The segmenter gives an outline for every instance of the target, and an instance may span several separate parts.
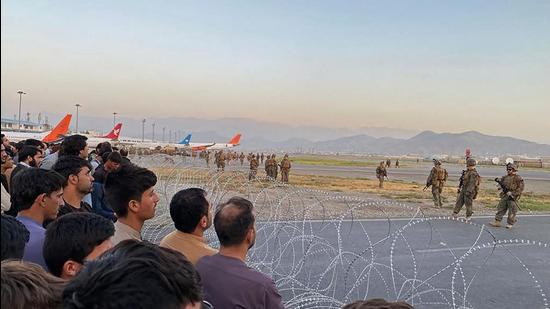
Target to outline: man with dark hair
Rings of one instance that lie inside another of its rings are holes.
[[[154,189],[157,179],[156,175],[150,170],[130,164],[131,165],[123,165],[119,170],[108,173],[104,184],[105,196],[107,201],[116,214],[118,219],[115,225],[115,234],[113,238],[113,244],[117,244],[121,241],[127,239],[136,239],[141,240],[141,230],[145,221],[154,217],[156,205],[160,199]]]
[[[69,283],[63,293],[63,301],[65,309],[98,308],[108,309],[129,308],[186,309],[201,308],[201,279],[194,267],[185,257],[176,251],[151,244],[147,242],[140,242],[133,240],[125,240],[104,254],[99,259],[87,263],[83,270]]]
[[[120,154],[116,152],[105,152],[102,156],[102,162],[105,163],[100,164],[93,175],[94,179],[92,195],[92,203],[93,211],[98,214],[113,221],[116,221],[116,217],[112,209],[107,201],[105,197],[103,185],[107,174],[114,171],[119,169],[122,163],[122,159]]]
[[[200,258],[207,255],[215,255],[217,251],[209,246],[204,238],[204,233],[212,224],[212,210],[210,202],[206,198],[206,192],[199,188],[188,188],[180,191],[173,196],[170,205],[170,215],[174,223],[176,230],[164,237],[161,242],[160,246],[176,250],[184,255],[195,265]]]
[[[63,205],[63,185],[64,181],[63,177],[56,172],[35,168],[29,168],[21,172],[14,180],[14,186],[11,194],[12,200],[12,207],[17,208],[19,212],[17,218],[27,229],[30,233],[30,238],[25,248],[23,259],[40,265],[46,268],[42,250],[45,233],[43,226],[44,221],[48,219],[56,219],[59,207]]]
[[[53,166],[57,161],[59,157],[59,153],[61,148],[61,145],[62,141],[55,141],[51,143],[50,144],[50,154],[46,156],[39,166],[40,168],[48,170],[51,170]]]
[[[356,301],[343,307],[343,309],[415,309],[411,305],[405,302],[400,301],[396,302],[389,302],[383,299],[372,299],[365,301]]]
[[[121,148],[119,152],[121,156],[123,161],[125,162],[123,163],[130,163],[130,161],[128,157],[128,150],[124,148]]]
[[[18,309],[61,308],[62,302],[62,294],[66,281],[50,274],[38,265],[22,261],[14,260],[1,261],[1,304],[2,308]]]
[[[57,172],[65,178],[63,194],[64,205],[59,210],[58,217],[73,212],[92,212],[92,207],[82,199],[91,192],[94,178],[90,175],[91,167],[90,163],[86,160],[76,156],[62,156],[53,167],[53,170]]]
[[[19,151],[18,155],[19,161],[14,169],[11,174],[10,183],[10,193],[13,188],[13,183],[14,179],[18,173],[27,168],[33,167],[37,167],[43,159],[43,151],[37,147],[33,146],[25,146]]]
[[[61,145],[59,156],[70,155],[78,156],[84,159],[88,158],[88,152],[87,137],[82,135],[76,134],[69,136],[65,137]]]
[[[12,259],[21,259],[23,256],[26,243],[29,241],[29,232],[23,224],[13,217],[2,214],[1,217],[1,260]]]
[[[255,220],[252,203],[244,198],[234,197],[227,202],[221,205],[214,218],[215,229],[220,242],[220,252],[212,256],[205,256],[198,261],[197,268],[203,281],[204,287],[205,299],[213,304],[215,308],[232,308],[236,307],[249,308],[283,308],[281,297],[272,279],[265,275],[247,266],[245,262],[248,251],[255,243],[256,235]]]
[[[79,272],[83,265],[84,261],[90,261],[95,259],[112,247],[111,237],[114,235],[114,226],[111,221],[95,214],[89,213],[71,213],[57,219],[47,227],[43,250],[44,259],[51,273],[56,276],[65,279],[71,279]]]

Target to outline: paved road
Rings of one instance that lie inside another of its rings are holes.
[[[291,174],[306,175],[329,176],[356,178],[364,177],[374,179],[376,176],[374,167],[323,166],[313,165],[294,164],[291,170]],[[388,175],[391,180],[399,180],[409,182],[415,182],[424,184],[429,173],[433,165],[424,162],[417,165],[398,168],[388,168]],[[540,193],[550,193],[550,171],[546,170],[526,169],[520,169],[519,174],[524,178],[526,186],[525,191],[530,191]],[[482,187],[487,188],[496,188],[496,184],[492,180],[505,174],[504,167],[490,166],[478,166],[477,169],[483,180]],[[456,186],[461,173],[464,168],[463,166],[454,164],[444,164],[449,174],[449,180],[447,185]],[[242,168],[239,164],[232,163],[225,168],[228,169],[249,170],[246,163]]]
[[[477,308],[548,308],[547,296],[550,291],[550,216],[521,217],[519,222],[513,230],[488,228],[484,225],[490,218],[474,218],[472,225],[448,219],[420,222],[409,226],[395,237],[391,234],[409,223],[407,219],[347,221],[340,223],[315,221],[304,223],[288,223],[294,227],[303,228],[304,235],[314,235],[316,240],[309,243],[301,233],[285,236],[288,229],[277,228],[272,224],[258,223],[258,246],[250,260],[260,264],[259,268],[272,275],[286,301],[300,298],[299,291],[314,291],[339,301],[379,297],[390,299],[406,299],[418,308]],[[321,307],[318,303],[305,308]],[[271,242],[259,239],[271,237]],[[378,244],[369,247],[368,241]],[[318,296],[316,302],[321,302],[323,298]],[[495,246],[494,241],[502,243]],[[272,236],[276,230],[277,237]]]

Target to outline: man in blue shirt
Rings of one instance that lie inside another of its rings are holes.
[[[11,195],[13,204],[17,205],[18,213],[17,219],[24,224],[27,229],[30,233],[29,241],[26,245],[23,260],[39,264],[47,270],[43,255],[43,244],[45,236],[45,230],[43,227],[43,222],[48,219],[55,219],[60,206],[64,205],[63,198],[63,188],[64,178],[56,172],[37,168],[27,168],[19,173],[13,182],[12,195]]]

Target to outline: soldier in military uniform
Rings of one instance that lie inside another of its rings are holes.
[[[495,221],[488,224],[494,227],[500,227],[503,217],[506,213],[508,211],[507,223],[506,228],[512,228],[517,221],[516,216],[518,209],[518,201],[524,189],[524,182],[521,176],[517,175],[517,166],[513,164],[507,164],[506,168],[507,170],[507,175],[495,180],[500,184],[500,200],[495,217]]]
[[[276,180],[278,176],[278,165],[276,160],[276,156],[274,153],[272,156],[272,178]],[[259,156],[258,157],[259,159]]]
[[[391,160],[388,158],[386,161],[386,167],[389,167],[387,168],[391,167]]]
[[[263,164],[265,156],[264,157],[264,153],[262,153],[260,159],[261,157],[261,163]]]
[[[256,178],[258,168],[259,164],[257,159],[256,159],[253,155],[250,161],[250,165],[249,180],[252,180]]]
[[[206,151],[204,155],[208,169],[210,166],[210,152],[208,151]]]
[[[441,167],[441,163],[438,159],[433,159],[434,165],[427,180],[424,190],[432,186],[432,193],[435,207],[438,208],[442,207],[441,195],[444,185],[447,180],[448,175],[447,170]]]
[[[268,154],[267,160],[266,158],[265,164],[264,164],[267,177],[272,177],[271,160],[271,158]],[[251,157],[255,159],[255,155],[253,153]]]
[[[384,177],[387,177],[387,172],[385,167],[385,163],[386,162],[382,161],[376,170],[376,176],[379,180],[379,188],[383,188]]]
[[[221,168],[222,173],[224,171],[225,167],[225,155],[223,151],[224,150],[220,150],[218,157],[218,172]]]
[[[399,168],[399,159],[396,159],[395,166],[397,168]]]
[[[241,165],[241,167],[244,163],[245,156],[243,152],[242,151],[239,157]]]
[[[455,207],[454,208],[452,216],[456,219],[463,205],[467,206],[466,207],[466,220],[469,221],[473,213],[473,202],[476,198],[478,193],[481,178],[475,168],[476,162],[474,159],[470,158],[467,161],[467,169],[463,171],[460,180],[458,191],[458,195]]]
[[[282,177],[282,182],[284,183],[288,183],[289,181],[289,171],[291,167],[291,163],[288,157],[288,153],[287,155],[286,153],[283,159],[280,164],[281,173]]]

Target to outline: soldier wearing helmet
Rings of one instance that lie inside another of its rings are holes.
[[[517,222],[516,215],[519,208],[518,201],[524,189],[524,182],[521,176],[517,175],[517,166],[512,163],[508,163],[506,166],[507,175],[500,178],[496,178],[495,181],[500,185],[500,201],[497,207],[497,212],[495,216],[495,221],[488,224],[494,227],[500,227],[504,215],[508,211],[507,223],[506,228],[510,229]]]
[[[384,177],[387,177],[387,172],[385,166],[385,162],[383,161],[381,161],[379,166],[377,167],[376,172],[376,176],[379,180],[379,188],[383,188]]]
[[[452,214],[453,218],[457,218],[459,213],[461,209],[465,204],[466,207],[466,221],[470,221],[471,217],[473,213],[473,202],[476,198],[478,193],[481,178],[475,168],[476,164],[475,160],[469,157],[466,162],[467,168],[466,170],[463,170],[459,183],[458,194],[457,200]]]
[[[289,171],[291,167],[291,164],[287,154],[286,153],[283,159],[279,165],[280,167],[282,178],[282,182],[284,183],[288,183],[289,181]]]
[[[441,167],[441,163],[438,159],[433,159],[434,165],[427,180],[426,185],[424,189],[425,190],[431,186],[432,188],[432,192],[434,204],[434,207],[438,208],[442,208],[442,203],[441,194],[446,181],[447,181],[448,175],[447,170]]]

